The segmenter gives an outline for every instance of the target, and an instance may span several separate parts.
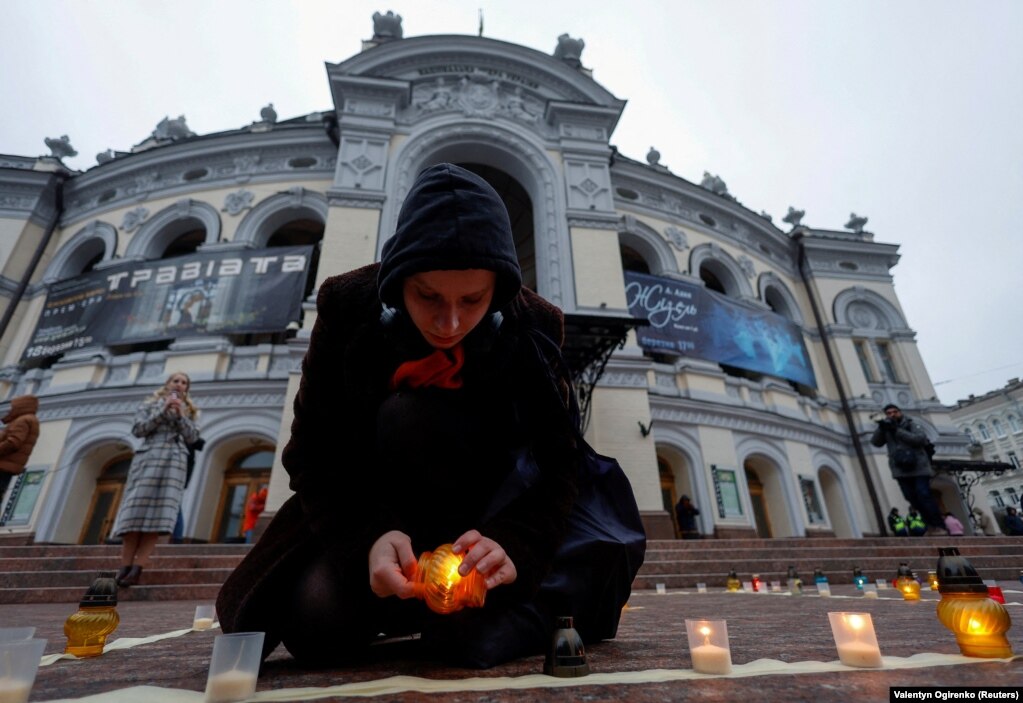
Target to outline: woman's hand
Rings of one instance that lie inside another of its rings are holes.
[[[456,554],[465,552],[465,556],[459,568],[459,574],[464,577],[475,567],[485,578],[486,588],[490,590],[501,584],[511,584],[517,579],[517,571],[515,565],[501,546],[494,540],[484,537],[477,530],[470,530],[458,538],[453,545],[453,550]]]
[[[413,586],[410,580],[414,575],[418,560],[413,553],[410,536],[394,529],[381,536],[370,548],[368,560],[371,591],[381,599],[392,595],[405,599],[413,597]]]
[[[169,411],[173,414],[181,415],[182,401],[174,392],[165,397],[165,411]]]

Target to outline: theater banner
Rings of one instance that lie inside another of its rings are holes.
[[[35,331],[22,359],[45,357],[92,345],[126,344],[208,334],[279,332],[299,318],[313,246],[301,246],[198,253],[163,260],[127,262],[52,284]]]
[[[627,304],[632,315],[649,319],[649,325],[636,329],[639,345],[645,349],[661,353],[689,356],[791,380],[809,387],[816,387],[815,377],[799,327],[784,317],[769,311],[756,310],[739,304],[716,292],[697,284],[627,271],[625,275]]]

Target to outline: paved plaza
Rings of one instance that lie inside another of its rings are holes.
[[[568,680],[542,677],[543,656],[531,657],[485,671],[455,669],[436,662],[413,641],[377,646],[367,661],[351,668],[311,671],[297,667],[283,648],[278,648],[265,663],[254,700],[297,700],[302,693],[319,696],[316,700],[341,700],[353,695],[374,695],[376,700],[399,701],[627,701],[887,701],[892,686],[1023,686],[1023,584],[1002,580],[1009,611],[1018,622],[1008,635],[1017,657],[1010,661],[961,660],[953,635],[938,622],[934,611],[939,595],[925,589],[921,603],[906,603],[892,590],[882,591],[878,601],[861,598],[852,585],[833,585],[834,597],[728,593],[717,587],[702,595],[690,589],[659,595],[653,591],[635,591],[623,616],[618,637],[587,649],[592,677]],[[41,668],[30,701],[83,699],[88,701],[201,702],[215,631],[186,633],[86,660],[60,660]],[[870,612],[886,667],[881,670],[862,670],[839,666],[826,613],[838,610]],[[722,678],[692,674],[684,622],[685,618],[726,619],[735,673]],[[122,622],[111,639],[157,635],[189,628],[196,601],[124,602],[118,608]],[[34,625],[38,636],[48,638],[47,654],[63,651],[63,620],[76,609],[72,604],[0,605],[0,622],[5,626]],[[909,668],[926,653],[943,665]],[[346,688],[309,693],[309,687],[342,687]],[[160,687],[156,690],[124,690],[142,686]],[[417,678],[381,681],[398,676]]]

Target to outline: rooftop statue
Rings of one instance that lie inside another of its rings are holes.
[[[260,110],[260,116],[262,121],[269,124],[275,124],[278,117],[277,113],[273,107],[273,103],[271,102]]]
[[[103,164],[111,161],[117,158],[113,149],[107,149],[106,151],[98,153],[96,156],[96,160],[98,164]]]
[[[78,152],[71,145],[68,135],[63,135],[59,138],[45,138],[44,142],[51,152],[51,156],[60,159],[67,157],[72,157],[77,156]]]
[[[173,119],[166,117],[161,120],[152,134],[153,137],[159,140],[174,140],[197,136],[187,127],[185,115],[181,115],[177,118]]]
[[[865,226],[869,218],[857,216],[853,211],[850,215],[849,221],[844,225],[846,229],[859,233],[863,232]]]
[[[372,17],[374,26],[374,30],[373,41],[385,41],[403,38],[402,17],[399,15],[395,15],[392,11],[388,10],[386,14],[375,12]]]
[[[765,211],[761,210],[760,216],[767,220],[769,222],[773,223],[773,218],[770,214]]]
[[[730,199],[734,199],[729,193],[725,182],[717,175],[713,175],[705,171],[703,179],[700,184],[701,187],[723,197]]]
[[[581,68],[581,54],[585,46],[584,39],[573,39],[566,33],[558,36],[558,43],[553,55],[554,57],[562,60],[575,68]]]
[[[788,212],[784,218],[782,218],[784,222],[791,224],[794,228],[800,226],[800,223],[805,214],[805,210],[797,210],[790,206],[789,205]]]
[[[659,164],[661,153],[651,146],[646,156],[646,159],[649,165],[654,166],[660,165]]]

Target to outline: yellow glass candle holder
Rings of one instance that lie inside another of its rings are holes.
[[[940,584],[936,572],[932,571],[928,571],[928,579],[929,585],[931,590],[938,590]]]
[[[920,600],[920,583],[913,577],[912,572],[909,568],[907,563],[901,563],[898,570],[898,574],[896,580],[896,587],[902,594],[905,601],[916,601]]]
[[[65,653],[84,658],[102,655],[108,635],[116,629],[119,623],[119,615],[116,609],[117,601],[117,588],[114,578],[98,578],[92,584],[81,601],[79,610],[68,618],[64,625],[64,631],[67,638]]]
[[[734,569],[730,571],[726,581],[726,590],[729,592],[738,592],[742,589],[742,585]]]
[[[414,595],[424,601],[431,610],[440,614],[447,614],[458,611],[465,607],[482,607],[486,596],[485,578],[474,568],[464,578],[458,571],[463,559],[463,555],[453,553],[451,544],[445,544],[432,551],[425,552],[420,556],[413,581]]]
[[[1012,648],[1005,634],[1011,626],[1011,619],[1005,607],[988,597],[987,587],[969,562],[960,555],[957,548],[939,548],[938,572],[940,583],[939,591],[942,597],[937,606],[938,620],[954,633],[961,652],[964,656],[991,658],[1005,658],[1013,656]]]

